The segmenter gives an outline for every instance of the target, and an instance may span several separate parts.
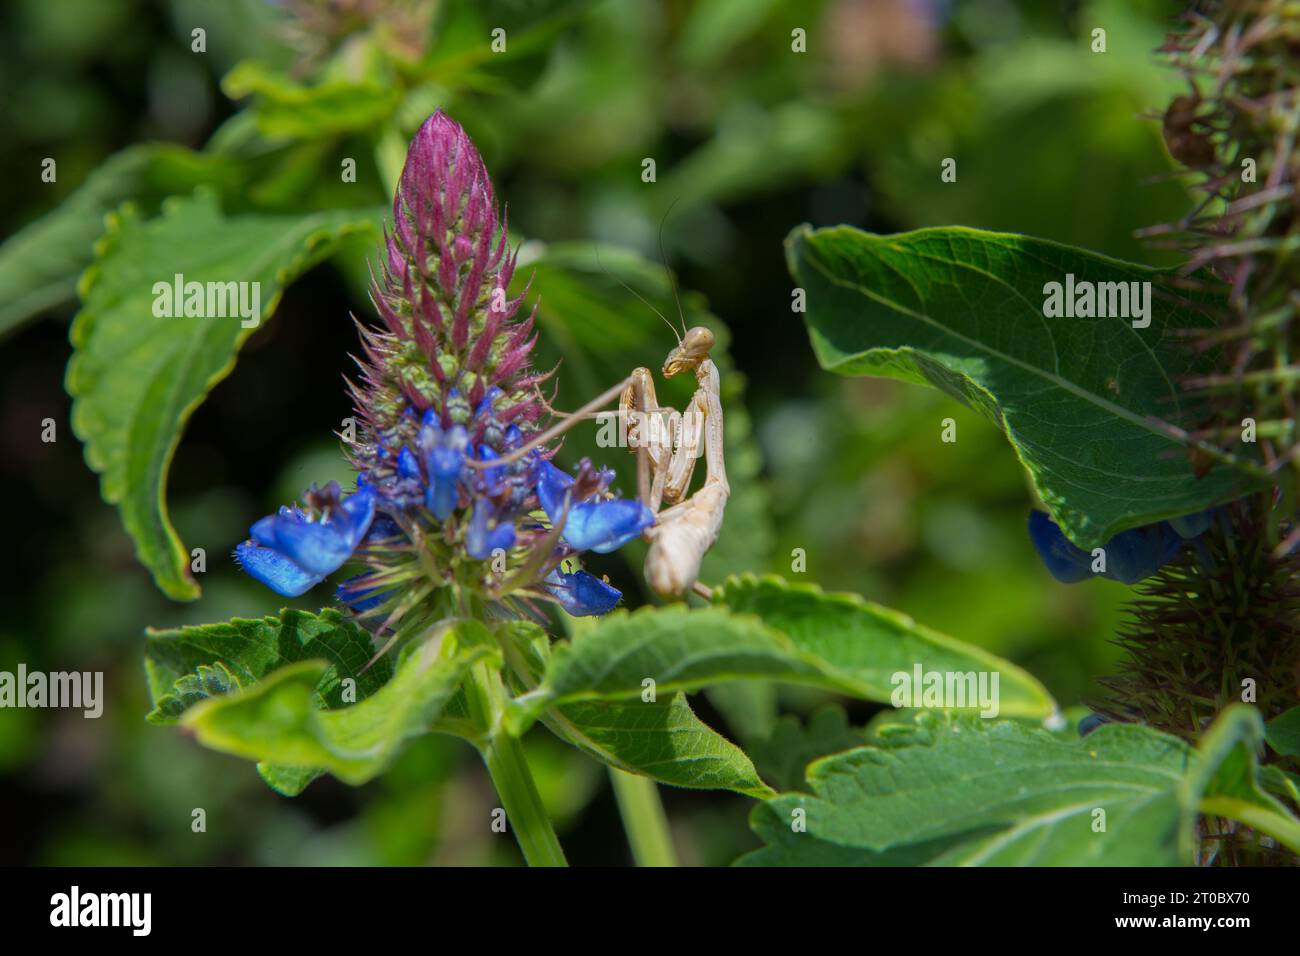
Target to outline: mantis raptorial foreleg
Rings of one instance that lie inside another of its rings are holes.
[[[663,497],[668,464],[672,451],[671,434],[666,434],[660,426],[664,416],[672,413],[672,409],[659,406],[650,370],[641,366],[632,372],[630,382],[623,392],[620,402],[620,417],[627,425],[627,441],[637,458],[637,477],[638,497],[657,512]]]
[[[650,371],[640,367],[625,379],[521,446],[490,462],[466,461],[469,468],[495,467],[513,462],[560,435],[619,395],[621,412],[629,423],[628,444],[638,460],[638,497],[656,512],[656,523],[643,533],[650,545],[645,564],[646,580],[654,591],[665,596],[680,596],[691,590],[708,598],[711,592],[697,580],[703,557],[718,538],[730,490],[725,468],[719,370],[707,356],[715,341],[711,332],[703,327],[692,328],[666,358],[662,371],[666,378],[692,368],[698,385],[684,416],[659,405]],[[702,444],[707,470],[705,482],[695,494],[686,498]],[[671,506],[660,512],[659,508],[665,500]]]
[[[698,386],[684,415],[674,423],[675,440],[667,447],[638,430],[635,443],[629,429],[629,442],[638,458],[638,486],[643,500],[657,511],[662,501],[678,502],[657,514],[657,522],[643,534],[650,543],[645,566],[646,581],[660,595],[679,596],[691,589],[707,597],[710,589],[697,582],[702,559],[719,535],[730,490],[726,476],[723,445],[723,420],[718,369],[707,356],[715,338],[705,327],[692,328],[663,364],[665,378],[693,368]],[[636,411],[642,423],[666,410],[659,407],[647,369],[637,369],[633,383],[624,393],[623,412]],[[702,443],[708,473],[702,488],[685,500]]]

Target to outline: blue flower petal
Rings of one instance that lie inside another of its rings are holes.
[[[1106,577],[1128,584],[1133,584],[1156,573],[1161,567],[1177,556],[1183,540],[1166,521],[1119,533],[1104,544],[1106,556]]]
[[[1098,714],[1092,713],[1081,719],[1078,725],[1078,732],[1081,737],[1084,737],[1095,731],[1108,722],[1106,718]]]
[[[392,596],[393,592],[377,586],[364,587],[362,583],[370,578],[370,574],[362,574],[350,578],[339,584],[336,590],[336,598],[355,613],[360,615],[375,608]]]
[[[1031,539],[1043,562],[1053,577],[1064,583],[1076,583],[1092,576],[1091,568],[1092,556],[1070,542],[1060,530],[1056,523],[1044,512],[1032,511],[1029,516],[1029,531]]]
[[[324,579],[325,575],[309,573],[279,552],[248,541],[236,547],[235,556],[243,570],[255,579],[282,596],[289,597],[298,597]]]
[[[403,446],[399,452],[397,470],[397,474],[402,478],[420,480],[422,476],[416,457],[409,447]]]
[[[547,589],[567,612],[574,616],[584,616],[603,615],[613,609],[621,599],[621,592],[604,581],[584,571],[565,573],[556,568],[543,580]]]
[[[426,489],[425,500],[426,505],[440,521],[445,521],[455,508],[459,497],[458,484],[463,465],[464,457],[462,452],[448,447],[437,447],[430,450],[426,463],[429,474],[429,483]]]
[[[1185,539],[1190,539],[1198,537],[1209,529],[1213,522],[1216,509],[1209,509],[1204,511],[1171,519],[1167,523],[1180,536]]]
[[[396,521],[387,514],[377,513],[372,522],[370,528],[365,537],[365,541],[372,542],[382,541],[404,535],[402,528]]]
[[[562,539],[577,551],[612,552],[640,535],[644,529],[655,524],[655,515],[647,505],[635,499],[612,499],[571,506],[561,535]]]
[[[480,500],[475,505],[466,537],[466,550],[469,555],[477,560],[485,560],[497,549],[508,550],[514,545],[516,534],[513,525],[507,522],[489,528],[488,523],[492,516],[493,509],[487,502]]]
[[[501,389],[496,386],[492,386],[487,392],[484,398],[479,403],[475,410],[475,417],[487,415],[491,413],[494,403],[503,393]]]
[[[1130,585],[1152,575],[1178,555],[1183,540],[1166,521],[1118,533],[1103,545],[1107,565],[1103,577]],[[1067,539],[1055,522],[1043,512],[1033,511],[1029,518],[1029,530],[1032,541],[1049,572],[1062,583],[1076,583],[1092,576],[1093,554],[1079,548]]]
[[[605,553],[615,550],[636,537],[646,528],[654,524],[655,516],[649,507],[636,499],[616,499],[571,503],[561,535],[562,539],[575,550]],[[540,503],[551,522],[557,522],[564,509],[565,495],[574,482],[573,478],[549,462],[543,462],[538,466],[536,487]]]
[[[538,465],[536,487],[539,500],[548,517],[553,522],[557,521],[563,510],[565,495],[569,487],[573,485],[574,479],[549,461],[543,461]]]
[[[464,453],[468,443],[468,434],[462,426],[456,426],[444,435],[433,421],[426,424],[426,433],[422,438],[428,482],[425,493],[425,504],[440,521],[445,521],[456,507],[459,497],[458,486],[464,463]]]
[[[487,494],[493,496],[500,494],[504,484],[506,469],[506,465],[491,467],[481,470]],[[484,462],[495,460],[500,457],[493,449],[481,443],[478,447],[478,460]]]
[[[276,536],[280,525],[286,522],[300,521],[304,522],[308,520],[306,515],[300,509],[281,506],[275,515],[266,516],[260,519],[250,527],[250,537],[257,543],[266,547],[276,547]]]
[[[275,550],[310,574],[324,576],[336,570],[348,559],[364,537],[375,514],[375,493],[373,487],[366,485],[345,500],[324,520],[311,522],[301,510],[282,507],[276,515],[260,519],[251,529],[251,537],[258,545]]]

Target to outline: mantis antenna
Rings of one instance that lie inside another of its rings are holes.
[[[560,421],[525,444],[498,458],[482,462],[467,458],[466,465],[477,470],[512,463],[522,458],[534,449],[552,440],[570,429],[579,421],[590,417],[596,411],[621,394],[623,389],[632,382],[633,376],[629,376],[573,412],[563,416]],[[600,258],[599,244],[594,249],[598,265],[602,271],[654,312],[672,331],[679,347],[683,344],[682,338],[670,321],[648,300],[629,285],[605,268]],[[658,233],[658,244],[684,333],[686,329],[684,314],[673,273],[668,266],[663,244],[663,228],[669,214],[678,200],[674,199],[661,221]]]
[[[649,308],[668,326],[673,333],[680,346],[682,341],[675,328],[667,318],[651,303],[627,283],[615,276],[605,268],[600,258],[599,244],[594,247],[597,262],[603,272],[609,277],[618,282],[621,286]]]
[[[663,241],[663,230],[667,219],[680,197],[675,197],[670,204],[661,221],[658,232],[658,245],[662,263],[668,278],[682,326],[684,336],[687,331],[683,310],[674,275],[668,264]],[[681,344],[680,336],[677,341]]]

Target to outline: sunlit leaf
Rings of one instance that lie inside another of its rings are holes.
[[[210,389],[231,371],[240,345],[274,312],[284,288],[299,275],[330,254],[345,237],[375,233],[379,214],[352,209],[301,215],[223,215],[212,194],[168,201],[160,218],[144,222],[129,207],[110,218],[109,233],[101,240],[95,263],[83,277],[80,288],[83,304],[70,333],[75,349],[65,382],[74,400],[72,427],[85,444],[86,462],[100,474],[103,499],[119,506],[125,527],[159,587],[174,599],[193,599],[200,591],[189,570],[190,556],[168,520],[165,497],[167,471],[186,421]],[[188,282],[249,283],[260,298],[260,316],[157,318],[154,313],[156,282],[171,285],[178,274]]]
[[[1097,547],[1122,530],[1198,511],[1239,496],[1253,486],[1237,471],[1222,466],[1198,479],[1185,446],[1169,427],[1193,428],[1201,414],[1186,396],[1181,380],[1205,367],[1206,357],[1187,347],[1184,333],[1213,324],[1210,316],[1172,286],[1170,275],[1045,240],[952,227],[881,237],[845,227],[816,230],[800,226],[786,240],[790,270],[807,295],[807,322],[813,346],[822,367],[846,375],[878,375],[931,385],[980,410],[1004,431],[1048,508],[1069,537],[1085,550]],[[1130,318],[1049,318],[1044,315],[1045,285],[1067,280],[1095,283],[1151,283],[1149,328],[1134,328]],[[936,421],[936,455],[942,447]]]

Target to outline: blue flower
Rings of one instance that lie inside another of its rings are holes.
[[[547,590],[568,613],[574,616],[586,616],[603,615],[613,609],[621,598],[621,592],[604,581],[584,571],[568,573],[556,568],[547,575],[543,582]]]
[[[1078,732],[1081,737],[1085,737],[1095,731],[1109,721],[1100,714],[1092,713],[1081,719],[1078,725]]]
[[[425,505],[440,521],[445,521],[456,507],[459,499],[459,483],[464,466],[465,451],[469,443],[469,435],[463,426],[456,425],[444,433],[440,427],[433,411],[429,410],[425,415],[420,432],[420,438],[428,480],[425,492]]]
[[[515,544],[516,532],[514,526],[508,522],[497,523],[493,506],[486,500],[480,499],[475,502],[466,537],[466,551],[475,560],[486,560],[497,548],[507,552]]]
[[[382,604],[392,596],[392,592],[371,583],[371,574],[361,574],[347,579],[336,587],[336,598],[358,615],[362,615]]]
[[[481,473],[483,484],[483,490],[490,496],[495,496],[500,494],[504,487],[506,471],[506,466],[497,466],[483,469]],[[500,457],[492,448],[485,444],[480,444],[477,449],[477,459],[482,462],[486,462],[497,459]]]
[[[577,551],[611,552],[639,536],[644,529],[654,524],[655,516],[649,507],[636,499],[604,499],[594,498],[570,504],[561,535],[563,541]],[[538,470],[537,494],[544,510],[552,522],[558,522],[564,511],[564,504],[576,480],[549,462],[542,462]]]
[[[365,537],[375,516],[375,491],[370,485],[363,485],[352,495],[341,499],[337,484],[332,482],[323,490],[309,489],[308,500],[323,505],[324,515],[318,520],[300,508],[281,507],[278,513],[259,520],[250,528],[250,539],[237,547],[235,556],[243,569],[253,577],[284,596],[299,596],[345,563]]]
[[[260,546],[250,540],[235,547],[235,557],[242,569],[252,577],[282,596],[289,597],[298,597],[324,579],[326,575],[306,572],[291,560],[273,549]]]
[[[1167,524],[1184,539],[1194,539],[1207,531],[1212,524],[1218,508],[1212,508],[1201,512],[1170,519]]]
[[[1128,584],[1133,584],[1152,575],[1178,555],[1184,538],[1167,520],[1118,533],[1104,544],[1105,570],[1101,576]],[[1093,555],[1070,542],[1051,518],[1043,512],[1032,511],[1029,518],[1029,532],[1034,545],[1050,573],[1062,583],[1074,583],[1092,577]],[[1187,527],[1194,528],[1199,522],[1194,521]]]

